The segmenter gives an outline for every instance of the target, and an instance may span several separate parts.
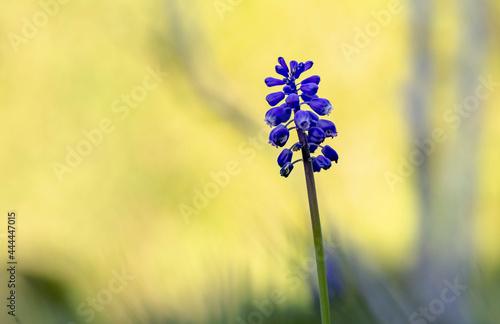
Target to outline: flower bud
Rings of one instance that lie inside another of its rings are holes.
[[[318,89],[318,85],[314,83],[305,83],[307,84],[302,83],[300,90],[304,93],[309,96],[315,95],[317,93]]]
[[[310,124],[311,122],[311,127],[316,127],[317,125],[318,120],[319,122],[319,118],[315,113],[311,111],[307,111],[309,114],[311,118]]]
[[[278,62],[283,69],[288,73],[289,71],[288,67],[284,58],[283,57],[279,57],[278,60]]]
[[[330,137],[333,138],[337,136],[337,132],[335,124],[328,120],[322,119],[321,118],[315,126],[321,128],[324,132],[326,136],[326,137]]]
[[[330,168],[331,166],[331,161],[322,155],[320,155],[313,159],[313,170],[314,172],[318,172],[322,169],[326,170]]]
[[[294,78],[298,67],[298,62],[294,60],[293,60],[289,62],[291,63],[290,64],[291,74]]]
[[[286,176],[287,178],[293,169],[294,165],[292,163],[288,162],[282,167],[280,171],[280,175],[286,178]]]
[[[275,68],[276,73],[277,73],[287,78],[289,75],[288,76],[288,72],[287,70],[289,69],[286,69],[279,65],[276,65]]]
[[[320,77],[317,75],[313,75],[315,76],[311,76],[301,81],[302,84],[313,83],[318,85],[320,82]]]
[[[275,106],[284,99],[285,95],[282,91],[278,92],[272,93],[266,96],[266,99],[270,106]]]
[[[303,92],[300,96],[305,103],[306,103],[314,99],[320,98],[316,95],[309,96],[304,93]]]
[[[303,110],[300,110],[296,112],[294,116],[294,120],[296,127],[304,131],[308,130],[311,126],[310,120],[311,118],[310,114],[308,112]]]
[[[279,166],[281,167],[292,160],[293,154],[292,150],[288,149],[284,149],[280,154],[278,157],[277,161]]]
[[[304,63],[304,72],[308,70],[313,66],[313,62],[312,61],[308,61]]]
[[[289,86],[291,85],[285,85],[283,88],[283,93],[284,91],[285,95],[288,95],[292,93],[293,91],[291,87]]]
[[[288,106],[292,108],[296,108],[300,107],[300,99],[298,95],[294,93],[288,95],[285,101]]]
[[[269,77],[265,79],[265,84],[269,87],[281,85],[284,85],[285,83],[286,82],[282,79],[279,79],[271,77]]]
[[[291,148],[291,150],[295,152],[301,150],[302,148],[302,144],[301,144],[298,142],[294,144]]]
[[[269,109],[266,113],[264,121],[266,122],[266,124],[272,127],[276,126],[280,124],[288,121],[291,115],[291,108],[286,108],[282,106],[278,107],[276,107]]]
[[[334,149],[327,145],[325,145],[322,150],[323,155],[329,159],[330,160],[336,162],[334,163],[338,163],[338,161],[339,157],[337,153]]]
[[[317,98],[313,99],[306,103],[311,107],[312,111],[313,109],[319,116],[329,115],[332,109],[332,107],[330,103],[327,99]]]
[[[325,139],[325,134],[320,128],[316,127],[312,127],[309,129],[308,136],[308,142],[310,143],[317,144],[321,144]]]
[[[269,139],[269,143],[277,147],[283,147],[286,143],[289,137],[289,132],[287,128],[283,125],[276,126],[270,133]]]

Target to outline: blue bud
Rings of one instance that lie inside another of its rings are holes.
[[[330,160],[336,162],[334,163],[338,163],[338,161],[339,157],[337,153],[334,149],[327,145],[325,145],[322,150],[323,155],[329,159]]]
[[[316,127],[312,127],[309,129],[308,136],[308,142],[316,144],[320,144],[324,141],[325,137],[325,134],[320,128]]]
[[[322,119],[320,120],[319,120],[316,126],[322,129],[327,137],[329,137],[333,138],[337,136],[337,132],[335,124],[328,120]]]
[[[278,62],[284,70],[288,73],[289,71],[288,67],[284,58],[283,57],[279,57],[278,60]]]
[[[332,109],[330,102],[326,99],[316,98],[318,99],[313,99],[307,103],[317,114],[322,116],[327,115],[329,115]]]
[[[301,144],[298,142],[294,144],[291,148],[291,150],[295,152],[301,150],[302,148],[302,144]]]
[[[283,113],[280,117],[281,122],[284,123],[288,122],[290,118],[292,113],[292,109],[285,104],[283,104],[279,107],[283,108]]]
[[[288,76],[288,72],[287,70],[289,69],[286,69],[279,65],[276,65],[275,68],[276,73],[277,73],[285,77],[286,78],[288,78],[289,74]]]
[[[304,72],[308,70],[313,66],[313,62],[312,61],[308,61],[304,63]]]
[[[293,93],[289,95],[288,95],[285,101],[287,105],[291,108],[296,108],[300,107],[300,99],[298,95],[294,93]]]
[[[269,137],[269,143],[277,147],[283,147],[286,143],[289,137],[289,132],[287,128],[283,125],[279,125],[272,130]]]
[[[300,97],[301,97],[303,101],[307,103],[308,102],[314,99],[318,98],[320,98],[316,95],[309,96],[304,93],[302,93]]]
[[[311,122],[311,127],[316,127],[317,125],[318,120],[319,122],[319,117],[313,112],[311,111],[307,111],[309,114],[311,118],[310,124]]]
[[[296,127],[304,131],[308,130],[311,126],[311,116],[308,111],[300,110],[296,112],[294,116],[294,120]]]
[[[292,160],[293,154],[292,150],[288,149],[284,149],[280,154],[278,157],[277,161],[279,166],[281,167]]]
[[[302,83],[300,90],[304,93],[309,96],[312,96],[316,94],[318,90],[318,85],[314,83],[305,83],[307,84]]]
[[[320,77],[317,75],[313,75],[315,76],[311,76],[307,78],[302,81],[302,84],[313,83],[318,85],[320,82]]]
[[[282,167],[280,171],[280,175],[286,178],[286,176],[287,178],[293,169],[294,165],[292,163],[288,162]]]
[[[287,95],[291,94],[293,92],[291,87],[289,85],[285,85],[283,88],[283,92]]]
[[[299,63],[295,74],[295,77],[297,80],[304,71],[304,63]]]
[[[322,155],[320,155],[315,158],[314,158],[312,163],[313,165],[313,170],[314,172],[318,172],[322,169],[326,170],[330,168],[331,166],[331,161]]]
[[[309,150],[311,154],[313,153],[317,150],[318,146],[319,145],[309,144]]]
[[[266,96],[266,99],[270,106],[274,106],[276,105],[284,99],[285,95],[282,91],[278,92],[272,93]]]
[[[298,66],[298,62],[294,60],[290,61],[290,68],[291,76],[294,78],[296,78],[296,74]]]
[[[265,84],[269,87],[271,87],[279,85],[284,85],[285,83],[286,82],[282,79],[279,79],[271,77],[269,77],[265,79]]]
[[[291,115],[291,108],[285,108],[286,106],[281,105],[283,106],[277,107],[271,108],[271,109],[267,111],[264,121],[265,121],[267,125],[273,127],[286,122],[290,119]]]

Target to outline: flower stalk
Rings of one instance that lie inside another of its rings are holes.
[[[316,191],[312,160],[310,156],[309,147],[307,144],[302,146],[302,155],[304,163],[304,167],[310,212],[312,227],[317,271],[318,281],[321,318],[322,324],[330,324],[330,319],[329,302],[327,282],[325,261],[323,243],[321,225],[320,221],[319,208]],[[306,142],[306,137],[303,131],[299,129],[297,131],[300,142],[302,143]]]

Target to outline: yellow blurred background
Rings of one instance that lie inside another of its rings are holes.
[[[499,90],[500,74],[498,34],[500,5],[497,1],[310,1],[109,1],[91,2],[46,0],[8,3],[0,13],[0,108],[2,161],[0,170],[3,219],[0,234],[2,262],[7,263],[7,211],[17,212],[17,320],[24,323],[317,323],[319,310],[315,297],[315,269],[307,265],[312,256],[312,239],[303,169],[299,163],[288,179],[280,177],[276,159],[280,151],[266,143],[270,128],[262,121],[269,107],[264,96],[273,91],[265,86],[264,78],[273,76],[277,58],[315,62],[307,76],[317,74],[322,78],[318,95],[329,99],[334,108],[331,115],[340,135],[329,143],[340,154],[340,161],[329,170],[315,173],[324,237],[332,258],[332,311],[334,323],[411,323],[410,315],[439,296],[444,280],[466,282],[467,290],[436,317],[434,323],[497,323],[500,313],[494,306],[500,302],[500,171]],[[8,272],[1,271],[1,298],[8,298]],[[422,163],[412,162],[424,143],[431,143]],[[1,307],[0,323],[14,323],[7,307]],[[481,85],[486,94],[482,97],[474,91]],[[479,106],[469,109],[464,106],[477,101]]]

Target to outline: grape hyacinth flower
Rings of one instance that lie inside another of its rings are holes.
[[[327,99],[321,98],[317,95],[321,78],[317,75],[310,76],[298,82],[301,75],[313,67],[313,61],[302,63],[292,60],[288,66],[284,58],[280,57],[274,71],[283,78],[267,77],[264,83],[269,87],[283,86],[281,91],[274,92],[266,96],[266,100],[272,108],[265,115],[265,123],[273,128],[270,133],[269,143],[276,147],[284,147],[290,138],[290,130],[296,129],[298,140],[288,148],[284,148],[279,155],[277,161],[280,168],[280,174],[285,178],[289,176],[294,168],[294,164],[303,161],[309,202],[314,239],[318,276],[321,317],[323,324],[330,324],[330,316],[324,254],[318,204],[315,187],[314,172],[330,169],[333,161],[337,164],[339,157],[337,153],[331,146],[321,144],[328,138],[334,138],[338,135],[334,122],[318,117],[329,115],[333,109],[331,104]],[[302,158],[292,162],[294,152],[301,151]],[[318,148],[321,148],[321,154],[312,156]],[[306,106],[312,110],[305,110]],[[294,126],[288,127],[293,122]]]

